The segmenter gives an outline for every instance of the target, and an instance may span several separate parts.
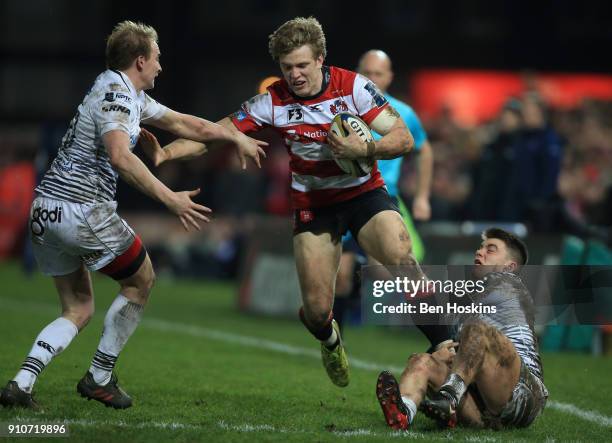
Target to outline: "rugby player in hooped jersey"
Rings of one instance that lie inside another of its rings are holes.
[[[100,74],[81,104],[64,137],[57,156],[36,190],[37,195],[31,207],[30,226],[35,257],[42,272],[53,277],[62,304],[62,315],[42,330],[16,376],[0,391],[0,405],[38,408],[32,397],[32,388],[38,376],[54,357],[63,351],[82,328],[86,326],[94,311],[93,290],[89,271],[101,271],[120,283],[120,292],[106,314],[102,336],[89,369],[77,385],[77,391],[85,398],[94,399],[114,408],[128,408],[133,401],[118,385],[113,369],[120,352],[139,323],[155,277],[149,257],[139,237],[116,212],[115,191],[118,176],[147,195],[165,204],[169,210],[178,216],[185,229],[192,227],[199,229],[199,222],[208,222],[209,209],[192,201],[200,190],[174,192],[154,177],[144,164],[131,152],[138,140],[141,122],[167,130],[179,136],[204,142],[218,140],[233,143],[242,159],[250,156],[257,164],[261,142],[256,141],[235,130],[189,115],[178,113],[156,102],[143,91],[153,88],[155,79],[161,71],[156,31],[151,26],[125,21],[118,24],[108,38],[106,52],[107,70]]]
[[[376,166],[365,177],[354,177],[345,173],[333,158],[358,158],[391,159],[405,154],[413,147],[413,139],[403,121],[372,82],[357,73],[323,64],[326,53],[325,34],[316,18],[299,17],[284,23],[269,38],[269,50],[273,59],[279,63],[283,78],[269,86],[266,93],[255,96],[243,104],[240,110],[219,122],[222,126],[250,133],[268,127],[274,128],[284,139],[289,152],[292,175],[291,194],[294,211],[294,252],[303,303],[300,318],[308,330],[320,341],[323,363],[332,382],[342,388],[349,383],[348,362],[337,325],[333,318],[334,287],[341,253],[341,237],[349,229],[366,252],[384,265],[412,265],[418,274],[411,278],[423,276],[412,254],[410,238],[396,206],[387,193],[381,176]],[[349,134],[345,139],[328,132],[332,121],[339,112],[349,112],[360,116],[368,125],[383,137],[378,141],[365,143],[347,126]],[[204,150],[206,145],[179,139],[162,149],[149,137],[156,162],[193,155]],[[446,329],[434,326],[420,325],[434,346],[448,338]]]
[[[469,299],[496,309],[491,312],[475,314],[447,314],[447,322],[451,325],[453,341],[445,343],[434,353],[412,354],[398,382],[390,372],[384,371],[378,376],[376,393],[387,423],[391,428],[408,430],[417,413],[417,408],[446,427],[453,427],[458,423],[467,426],[497,429],[527,427],[542,413],[549,393],[543,382],[543,369],[533,326],[535,310],[533,299],[517,272],[527,263],[528,253],[525,244],[511,233],[498,228],[491,228],[482,233],[482,242],[475,252],[473,277],[484,281],[485,292],[472,294]]]

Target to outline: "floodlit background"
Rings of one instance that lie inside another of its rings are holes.
[[[0,5],[0,274],[4,276],[0,294],[0,309],[11,314],[12,322],[0,321],[1,336],[14,339],[0,342],[0,378],[11,378],[39,327],[51,320],[56,296],[50,280],[39,277],[27,241],[27,216],[35,185],[53,158],[70,119],[98,73],[104,70],[105,39],[117,22],[128,19],[153,25],[158,31],[163,71],[150,95],[170,108],[216,121],[234,111],[259,90],[260,82],[279,71],[267,52],[267,35],[292,17],[314,15],[321,21],[327,36],[328,64],[355,69],[360,54],[373,47],[388,52],[396,75],[389,92],[414,107],[425,127],[435,155],[431,221],[417,225],[426,247],[425,264],[443,265],[469,262],[481,230],[496,224],[522,235],[531,249],[531,264],[612,264],[610,229],[612,225],[612,71],[610,17],[604,2],[543,1],[453,2],[382,0],[376,2],[243,0],[229,2],[187,1],[87,1],[1,0]],[[317,361],[303,356],[317,349],[298,323],[294,310],[300,303],[292,260],[288,157],[282,142],[267,132],[271,145],[261,170],[240,171],[231,150],[221,150],[192,161],[165,165],[154,171],[172,190],[203,188],[198,200],[215,211],[215,220],[199,233],[185,233],[178,221],[161,206],[119,181],[119,211],[142,237],[152,257],[160,282],[151,301],[153,320],[133,337],[152,353],[164,352],[151,344],[169,320],[199,328],[214,326],[216,332],[244,334],[305,347],[291,358],[263,346],[250,348],[239,340],[220,341],[207,333],[185,341],[187,348],[211,341],[216,344],[200,353],[182,349],[177,335],[172,356],[163,357],[171,374],[175,364],[202,360],[201,369],[191,368],[190,377],[205,377],[203,398],[220,396],[206,376],[208,370],[247,393],[254,385],[231,367],[249,365],[242,351],[249,348],[261,372],[274,371],[262,382],[272,390],[277,377],[287,377],[281,366],[267,367],[266,352],[281,360],[306,359],[304,364],[289,363],[296,377],[328,383]],[[610,432],[612,410],[606,396],[611,387],[609,377],[612,344],[610,326],[542,327],[541,340],[554,408],[535,429],[536,434],[522,433],[516,438],[550,435],[569,438],[571,430],[589,427],[593,439]],[[369,385],[354,392],[355,403],[325,385],[317,395],[337,400],[332,412],[319,413],[304,388],[295,396],[313,418],[294,422],[291,414],[270,428],[305,431],[305,441],[350,429],[352,417],[360,415],[358,427],[387,435]],[[375,329],[361,325],[357,305],[346,338],[360,358],[400,367],[410,353],[422,350],[423,340],[405,331]],[[138,391],[138,379],[130,370],[149,367],[149,354],[139,354],[129,344],[122,358],[125,374]],[[99,329],[96,323],[88,329],[91,345],[62,357],[79,374],[89,360]],[[407,203],[415,192],[415,153],[405,159],[400,189]],[[54,375],[41,379],[42,400],[73,395]],[[236,423],[220,414],[210,436],[236,437]],[[101,313],[114,291],[112,283],[96,279]],[[269,403],[271,410],[286,411],[284,400],[259,392],[252,404]],[[559,366],[592,368],[570,378],[574,384],[569,395]],[[261,408],[248,421],[263,435],[271,415]],[[76,420],[81,415],[78,398],[75,403],[49,417]],[[521,124],[510,144],[503,116],[509,113],[520,118]],[[97,416],[95,407],[88,415],[92,427],[119,426]],[[373,383],[376,373],[356,364],[357,378]],[[199,432],[195,413],[185,418],[186,432]],[[178,405],[158,422],[181,421]],[[160,395],[194,395],[188,389],[173,392],[171,382]],[[588,383],[601,387],[586,395],[581,387]],[[149,387],[140,387],[145,412]],[[566,427],[557,434],[546,434],[563,422]],[[162,143],[173,138],[154,129]],[[337,412],[341,425],[325,418]],[[13,417],[0,410],[0,421]],[[357,410],[344,411],[344,401]]]

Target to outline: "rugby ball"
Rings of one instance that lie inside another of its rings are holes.
[[[340,137],[346,137],[350,133],[343,127],[343,122],[346,121],[356,134],[365,142],[373,141],[373,137],[369,127],[366,123],[357,116],[350,113],[343,112],[336,115],[332,121],[330,131]],[[356,177],[366,176],[371,172],[375,162],[373,158],[364,157],[356,159],[342,159],[334,158],[337,164],[346,173]]]

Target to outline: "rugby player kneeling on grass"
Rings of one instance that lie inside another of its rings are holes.
[[[485,281],[485,292],[472,297],[472,301],[496,307],[495,313],[454,315],[450,320],[454,340],[441,344],[433,354],[415,354],[410,357],[398,383],[391,373],[383,371],[377,379],[376,393],[388,425],[395,429],[409,429],[418,409],[445,427],[453,427],[458,423],[469,426],[497,429],[505,427],[528,427],[544,409],[548,393],[543,381],[543,371],[533,327],[534,319],[533,299],[516,272],[527,262],[527,249],[523,242],[511,234],[500,229],[492,228],[483,233],[483,240],[475,255],[473,277]]]

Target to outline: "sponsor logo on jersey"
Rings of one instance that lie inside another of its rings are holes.
[[[386,99],[375,85],[371,82],[367,82],[365,86],[364,87],[368,93],[372,96],[374,103],[377,107],[381,107],[387,103]]]
[[[39,236],[44,234],[45,230],[42,222],[49,223],[62,223],[62,207],[57,206],[52,210],[44,209],[39,207],[35,208],[32,213],[32,217],[30,222],[30,226],[32,234]]]
[[[123,106],[115,104],[112,105],[102,106],[102,111],[107,112],[115,112],[117,111],[130,115],[131,111],[127,108]]]
[[[303,123],[304,121],[303,111],[302,111],[301,107],[294,107],[296,108],[292,108],[288,109],[287,114],[287,123]]]
[[[323,111],[320,104],[316,104],[314,105],[309,105],[308,108],[311,112],[323,112]]]
[[[122,100],[128,103],[130,103],[132,102],[132,98],[126,94],[120,93],[119,92],[115,94],[115,98],[119,100]]]
[[[323,130],[317,130],[315,131],[304,131],[304,136],[309,138],[312,139],[319,139],[317,140],[323,139],[323,140],[327,138],[328,134],[328,132]]]
[[[349,109],[347,104],[341,99],[336,99],[330,106],[330,112],[334,115],[335,115],[341,112],[347,112]]]
[[[291,129],[293,130],[288,130],[285,132],[286,136],[286,143],[289,144],[290,144],[291,141],[300,141],[301,137],[297,132],[298,131]]]
[[[104,101],[113,102],[115,99],[125,101],[126,103],[130,103],[132,102],[132,98],[130,96],[120,92],[109,92],[105,93]]]

